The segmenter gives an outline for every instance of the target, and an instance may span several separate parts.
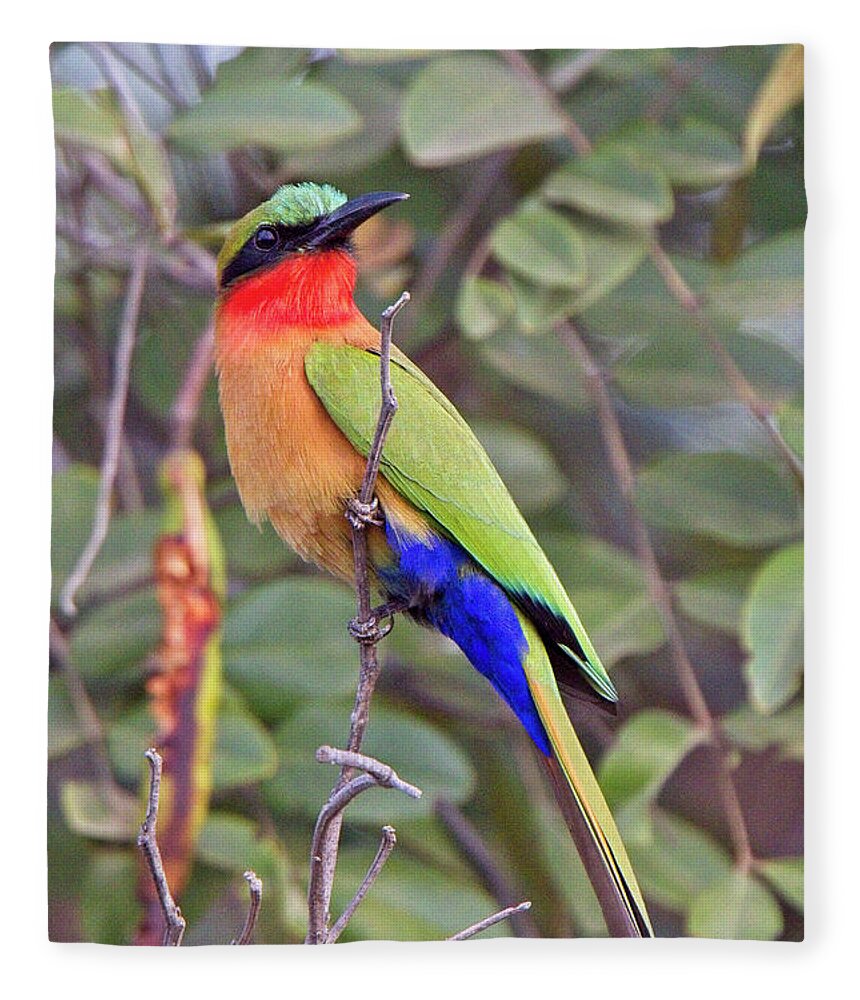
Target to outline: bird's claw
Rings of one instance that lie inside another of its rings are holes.
[[[361,620],[357,617],[352,619],[349,623],[348,628],[349,633],[354,640],[364,645],[374,645],[390,633],[393,627],[393,617],[381,618],[372,615],[367,619]]]
[[[362,529],[368,526],[382,526],[383,522],[378,512],[379,508],[377,497],[373,497],[370,503],[365,504],[356,497],[347,498],[346,507],[346,516],[353,528]]]

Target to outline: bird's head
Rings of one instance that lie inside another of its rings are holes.
[[[359,225],[387,206],[408,198],[407,194],[395,192],[374,192],[350,199],[331,185],[306,182],[281,186],[272,197],[236,222],[228,234],[218,258],[218,290],[223,292],[292,260],[339,251],[348,253],[352,251],[351,235]]]

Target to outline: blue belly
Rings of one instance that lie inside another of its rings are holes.
[[[390,565],[378,568],[379,577],[390,596],[411,601],[417,617],[455,642],[473,666],[486,678],[511,707],[539,749],[546,755],[551,755],[551,748],[525,677],[523,661],[528,651],[528,644],[511,601],[499,585],[485,574],[462,548],[448,539],[432,534],[425,540],[410,535],[389,519],[386,524],[386,535],[394,557]]]

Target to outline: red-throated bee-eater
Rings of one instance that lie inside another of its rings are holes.
[[[547,764],[559,802],[596,890],[613,936],[652,936],[647,911],[622,840],[562,702],[558,685],[585,692],[595,701],[615,702],[618,696],[566,592],[484,450],[454,406],[407,357],[395,348],[391,357],[391,377],[399,408],[383,449],[377,492],[381,524],[368,528],[368,549],[375,584],[387,600],[405,607],[413,618],[450,638],[511,707]],[[354,580],[352,534],[345,513],[347,500],[357,496],[378,417],[380,333],[359,311],[353,298],[357,267],[350,236],[363,221],[408,195],[385,191],[350,199],[331,186],[305,183],[285,186],[234,225],[219,256],[216,331],[219,388],[231,467],[247,514],[255,523],[267,519],[297,553],[351,584]]]

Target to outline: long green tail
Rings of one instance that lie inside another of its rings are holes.
[[[524,614],[518,612],[518,616],[530,647],[524,665],[530,689],[555,754],[554,758],[544,757],[558,802],[596,893],[611,936],[620,937],[654,937],[644,901],[624,845],[605,799],[564,707],[546,650],[534,626]]]

